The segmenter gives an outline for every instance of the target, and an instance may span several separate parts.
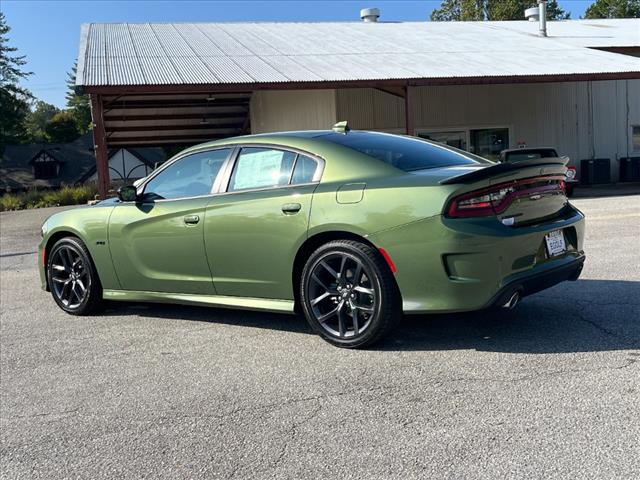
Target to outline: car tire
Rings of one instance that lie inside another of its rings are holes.
[[[401,298],[392,272],[380,253],[375,248],[360,242],[349,240],[336,240],[323,245],[313,252],[308,259],[302,272],[300,284],[300,301],[304,314],[312,329],[328,342],[336,346],[346,348],[360,348],[372,345],[387,335],[396,325],[402,316]]]
[[[103,305],[101,284],[91,257],[84,243],[76,237],[65,237],[56,242],[47,255],[47,281],[54,300],[62,310],[73,315],[87,315],[97,312]]]

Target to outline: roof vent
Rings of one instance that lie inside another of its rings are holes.
[[[360,16],[363,21],[369,23],[373,22],[377,22],[379,17],[380,17],[380,10],[377,8],[365,8],[360,11]]]
[[[546,17],[547,13],[547,0],[537,0],[538,6],[526,9],[524,13],[525,18],[532,22],[539,22],[539,36],[547,37]]]
[[[539,36],[547,37],[546,15],[547,9],[547,0],[538,0],[539,16]]]
[[[537,22],[539,19],[539,8],[537,7],[533,7],[525,10],[524,14],[526,19],[527,19],[531,22]]]

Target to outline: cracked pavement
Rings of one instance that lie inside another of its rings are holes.
[[[0,213],[0,475],[3,479],[34,478],[381,478],[640,478],[640,195],[574,200],[587,216],[587,262],[582,277],[525,299],[514,312],[406,317],[396,335],[369,351],[345,351],[330,346],[311,333],[302,317],[179,306],[114,304],[102,315],[82,318],[65,315],[39,287],[35,252],[41,223],[53,210]]]

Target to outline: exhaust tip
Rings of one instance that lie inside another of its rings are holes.
[[[509,310],[511,310],[515,308],[519,302],[521,297],[520,292],[517,290],[515,290],[508,299],[502,306],[502,308]]]

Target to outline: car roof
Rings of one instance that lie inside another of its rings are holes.
[[[297,131],[266,133],[256,134],[226,138],[193,146],[180,152],[178,156],[218,147],[232,147],[236,145],[252,145],[261,146],[265,144],[302,151],[323,159],[330,158],[339,159],[339,161],[333,161],[325,165],[323,180],[346,179],[354,179],[361,178],[366,173],[367,177],[400,175],[405,173],[392,166],[375,158],[356,151],[347,147],[327,140],[333,136],[338,136],[364,133],[386,135],[378,132],[352,130],[347,133],[337,132],[330,130],[310,130],[308,131]]]
[[[331,130],[307,130],[303,131],[292,131],[252,134],[243,136],[229,137],[223,139],[202,143],[188,148],[181,152],[180,155],[191,152],[213,147],[243,144],[259,144],[263,143],[301,149],[313,153],[322,155],[322,152],[328,148],[336,149],[334,148],[344,149],[344,146],[337,145],[327,140],[334,136],[367,134],[386,135],[393,136],[395,135],[385,133],[362,130],[349,130],[346,132],[338,132]]]
[[[225,138],[202,143],[191,146],[180,152],[180,155],[191,152],[213,147],[229,145],[256,143],[265,143],[302,148],[304,144],[313,145],[315,142],[313,140],[318,137],[333,133],[331,130],[307,130],[305,131],[292,131],[252,134]]]

